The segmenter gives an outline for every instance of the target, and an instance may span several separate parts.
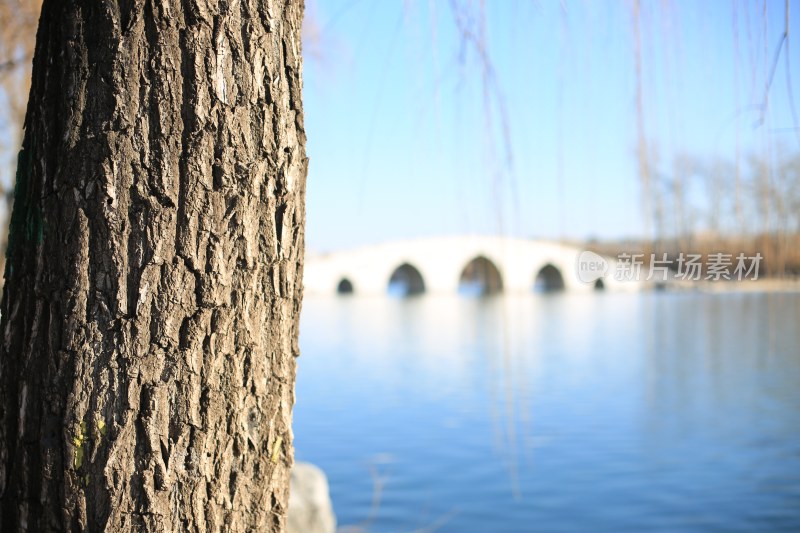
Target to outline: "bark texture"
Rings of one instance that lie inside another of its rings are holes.
[[[302,273],[306,160],[302,110],[300,36],[303,2],[280,0],[45,0],[40,21],[23,147],[20,151],[0,326],[0,516],[3,531],[274,531],[284,527],[292,453],[291,421]]]

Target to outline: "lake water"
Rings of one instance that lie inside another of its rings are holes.
[[[603,293],[474,298],[426,296],[415,298],[306,297],[303,309],[294,429],[297,460],[314,462],[327,473],[339,526],[356,526],[370,532],[681,531],[800,531],[800,294]]]

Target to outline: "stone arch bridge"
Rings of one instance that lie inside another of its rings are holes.
[[[584,250],[579,248],[547,241],[503,237],[460,236],[420,239],[388,243],[333,253],[307,256],[304,277],[305,290],[309,294],[355,293],[372,295],[392,293],[403,295],[423,293],[477,293],[551,291],[555,290],[586,291],[609,289],[631,288],[631,284],[618,282],[608,275],[593,283],[585,283],[579,280],[576,272],[578,255]],[[608,259],[609,264],[613,269],[613,261]]]

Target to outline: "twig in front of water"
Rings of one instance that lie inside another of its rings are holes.
[[[373,482],[373,488],[371,506],[366,518],[361,522],[354,525],[349,525],[341,527],[338,531],[343,531],[349,533],[366,533],[369,527],[377,517],[380,506],[382,493],[383,489],[384,481],[379,474],[375,465],[371,463],[369,466],[371,475]]]
[[[460,512],[458,508],[453,508],[448,512],[444,514],[435,520],[427,526],[412,531],[411,533],[432,533],[443,527],[446,523]]]
[[[373,493],[370,511],[364,524],[367,525],[374,521],[377,516],[380,506],[382,493],[383,489],[384,481],[379,474],[375,465],[371,463],[370,468],[370,473],[373,480]]]

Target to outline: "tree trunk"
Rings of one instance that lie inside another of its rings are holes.
[[[289,470],[293,461],[291,423],[304,244],[305,140],[301,102],[301,1],[263,0],[81,0],[45,0],[40,21],[23,147],[20,152],[0,323],[0,504],[2,531],[281,531],[287,507]]]

